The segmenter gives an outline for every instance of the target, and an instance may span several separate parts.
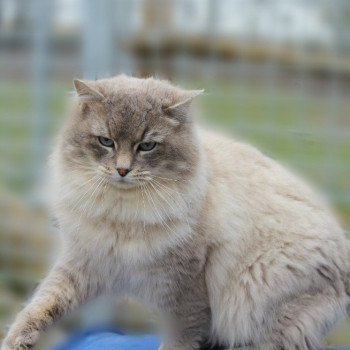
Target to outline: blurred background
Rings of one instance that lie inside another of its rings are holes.
[[[348,233],[350,223],[350,0],[66,0],[0,0],[0,280],[0,338],[6,324],[14,315],[45,273],[54,256],[57,233],[49,222],[46,201],[49,194],[45,188],[46,164],[56,133],[64,118],[66,104],[74,77],[93,79],[111,76],[119,73],[166,78],[190,88],[205,88],[206,94],[198,101],[202,122],[255,144],[267,154],[297,171],[326,194]],[[104,299],[93,303],[49,332],[48,343],[72,330],[99,323],[119,324],[137,331],[152,328],[154,316],[137,306],[110,307],[113,301]],[[344,323],[327,339],[329,344],[350,346],[350,324]]]

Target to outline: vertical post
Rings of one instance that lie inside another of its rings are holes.
[[[86,0],[83,7],[85,11],[83,30],[83,72],[84,78],[91,79],[106,77],[112,74],[113,66],[113,19],[114,17],[113,4],[111,0]]]
[[[297,100],[297,104],[295,107],[295,125],[293,137],[293,151],[294,151],[292,159],[294,165],[306,172],[312,171],[312,168],[305,168],[309,166],[309,162],[305,162],[305,155],[311,149],[305,143],[310,132],[310,117],[307,113],[306,108],[306,103],[310,97],[310,92],[308,87],[310,79],[310,66],[306,64],[311,52],[307,50],[308,43],[305,38],[300,38],[297,43],[293,44],[292,49],[295,50],[298,58],[298,62],[295,85]],[[301,18],[299,18],[296,28],[297,30],[304,29],[306,25],[305,21]],[[315,164],[310,166],[316,166]]]
[[[47,155],[47,141],[49,114],[49,80],[48,76],[49,68],[49,41],[51,24],[52,2],[45,0],[36,0],[33,2],[35,18],[33,37],[33,73],[32,78],[33,84],[33,104],[34,114],[33,139],[34,143],[33,148],[34,159],[32,173],[33,183],[37,182],[40,175],[43,164]]]
[[[341,92],[341,86],[339,78],[341,73],[339,70],[338,63],[341,55],[339,51],[341,37],[342,35],[342,19],[341,12],[345,5],[340,1],[335,1],[330,4],[330,12],[333,18],[333,37],[332,44],[330,48],[331,54],[331,67],[330,71],[331,75],[331,79],[329,89],[329,103],[328,101],[329,108],[326,121],[327,129],[327,154],[326,158],[327,164],[327,190],[331,192],[334,200],[339,194],[336,182],[336,176],[339,176],[336,167],[339,166],[339,161],[337,158],[337,135],[339,131],[338,125],[340,112],[339,107]]]
[[[219,63],[216,61],[215,54],[215,50],[214,43],[217,38],[217,27],[219,19],[219,7],[222,3],[220,1],[208,0],[206,5],[207,7],[207,23],[206,34],[208,41],[209,49],[209,53],[208,62],[209,66],[208,69],[209,79],[212,79]]]
[[[132,74],[134,70],[134,64],[133,59],[129,53],[123,51],[123,46],[126,42],[130,36],[131,30],[131,16],[135,15],[135,12],[133,12],[135,5],[135,1],[133,0],[114,0],[114,17],[115,19],[113,37],[114,43],[114,47],[116,51],[113,56],[114,58],[114,63],[115,71],[118,73]],[[136,5],[140,7],[139,2]]]

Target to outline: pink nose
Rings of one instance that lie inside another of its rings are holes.
[[[125,177],[130,170],[129,169],[121,168],[117,168],[117,170],[118,172],[121,177]]]

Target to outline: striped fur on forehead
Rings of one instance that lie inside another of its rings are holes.
[[[186,115],[192,100],[203,92],[203,90],[185,90],[178,87],[165,80],[157,80],[152,78],[142,79],[132,77],[128,77],[124,75],[120,75],[113,78],[94,81],[84,82],[75,83],[78,95],[81,99],[82,103],[100,102],[106,105],[109,113],[114,114],[116,110],[121,114],[127,117],[131,117],[137,114],[142,118],[147,112],[152,110],[165,115],[169,118],[181,121],[186,121]],[[91,87],[91,92],[88,91]]]
[[[100,135],[122,142],[128,140],[130,143],[156,141],[154,142],[163,142],[166,137],[172,134],[179,125],[185,121],[186,110],[186,106],[195,94],[192,92],[186,92],[176,87],[165,81],[160,81],[152,79],[139,79],[122,76],[120,76],[110,79],[91,82],[81,82],[75,85],[79,87],[82,84],[82,91],[81,110],[83,115],[87,118],[93,134]],[[89,100],[89,86],[91,86],[91,100]],[[100,100],[96,100],[99,96],[103,96]]]

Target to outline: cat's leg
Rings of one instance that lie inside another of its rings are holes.
[[[66,265],[57,264],[42,283],[27,306],[19,313],[9,331],[7,336],[3,342],[1,350],[12,350],[27,349],[33,346],[37,342],[40,331],[44,330],[55,321],[97,293],[96,288],[92,285],[87,283],[87,276],[81,276],[81,271]]]
[[[309,294],[300,296],[278,307],[273,313],[273,322],[267,331],[266,335],[260,344],[255,344],[256,348],[260,350],[315,350],[319,349],[325,336],[332,326],[340,319],[344,318],[346,314],[346,308],[345,297],[341,298],[334,293],[313,295]]]
[[[209,304],[206,291],[200,280],[199,280],[196,287],[190,290],[185,287],[181,288],[181,292],[176,294],[171,294],[167,295],[166,310],[171,316],[171,322],[168,323],[166,331],[166,336],[164,341],[159,350],[196,350],[200,348],[203,343],[207,340],[210,332],[210,321],[211,317]]]
[[[178,310],[178,313],[175,325],[171,323],[174,328],[168,331],[164,341],[160,346],[160,350],[195,350],[200,349],[201,344],[207,339],[210,329],[209,325],[210,321],[209,310],[208,306],[202,309],[192,305],[186,304],[190,308],[186,310]]]

